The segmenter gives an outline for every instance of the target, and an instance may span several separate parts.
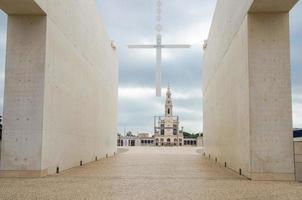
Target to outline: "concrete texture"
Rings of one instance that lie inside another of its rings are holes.
[[[293,154],[292,112],[291,89],[291,78],[289,44],[289,20],[288,13],[253,13],[248,16],[249,52],[249,91],[250,97],[249,101],[250,109],[250,137],[251,159],[251,167],[252,177],[261,175],[261,173],[265,176],[274,174],[281,179],[289,179],[294,178],[293,173],[294,169]]]
[[[7,59],[5,73],[5,87],[4,110],[4,128],[1,155],[1,169],[18,170],[23,170],[25,166],[31,170],[40,170],[41,166],[42,155],[41,151],[42,147],[43,112],[44,92],[44,85],[46,41],[46,20],[45,16],[14,15],[8,18]]]
[[[34,0],[1,0],[0,3],[0,9],[5,11],[7,14],[12,15],[22,15],[26,14],[37,15],[45,15],[45,13],[37,4]]]
[[[60,171],[89,162],[107,155],[113,155],[116,149],[117,97],[118,75],[118,63],[116,53],[111,46],[111,42],[102,23],[94,0],[77,1],[71,0],[0,0],[0,6],[8,15],[8,29],[6,73],[4,103],[4,129],[0,165],[0,176],[42,176],[55,173],[58,166]]]
[[[292,9],[292,7],[299,1],[297,0],[254,0],[249,12],[287,12]]]
[[[292,132],[290,67],[288,11],[293,7],[296,1],[288,0],[284,1],[252,0],[237,1],[233,0],[223,0],[218,1],[204,56],[204,81],[203,85],[204,99],[203,105],[204,113],[204,137],[205,151],[207,155],[237,172],[241,171],[246,176],[255,180],[294,180],[294,170]]]
[[[302,139],[301,138],[297,139],[294,143],[295,160],[295,166],[296,180],[300,182],[302,182]]]
[[[4,178],[0,179],[0,199],[12,199],[16,200],[39,199],[56,199],[60,200],[75,199],[84,199],[88,200],[105,199],[116,200],[141,199],[152,200],[165,199],[222,200],[246,199],[253,200],[296,200],[301,199],[302,193],[302,184],[293,182],[274,182],[250,181],[225,168],[220,166],[209,160],[201,155],[201,149],[196,148],[180,147],[175,148],[171,147],[156,148],[148,147],[133,147],[123,153],[116,156],[66,171],[56,176],[50,176],[40,179],[12,179]]]

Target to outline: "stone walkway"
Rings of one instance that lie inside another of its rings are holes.
[[[302,184],[291,182],[257,182],[247,180],[222,167],[220,167],[202,157],[198,148],[184,148],[186,147],[174,148],[135,147],[114,157],[106,159],[66,171],[56,176],[51,176],[39,179],[0,179],[0,199],[23,200],[43,199],[74,200],[79,199],[83,200],[114,199],[128,200],[132,199],[143,200],[175,199],[222,200],[233,200],[237,199],[252,200],[287,200],[291,199],[302,200]]]

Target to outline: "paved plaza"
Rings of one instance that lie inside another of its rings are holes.
[[[156,200],[161,199],[196,199],[205,200],[220,199],[268,200],[283,199],[281,200],[295,199],[300,200],[302,197],[302,184],[293,182],[270,182],[266,181],[260,182],[254,181],[250,181],[222,167],[220,167],[202,156],[200,148],[182,147],[164,147],[160,148],[152,147],[137,147],[126,149],[120,149],[118,154],[114,157],[108,158],[63,172],[58,175],[35,179],[26,179],[4,178],[0,179],[0,199],[20,199],[24,200],[29,199],[84,199],[88,200],[97,199],[120,199],[124,200],[136,199],[141,200],[148,199],[152,199]]]

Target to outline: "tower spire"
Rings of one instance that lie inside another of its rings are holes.
[[[170,86],[169,84],[167,90],[166,95],[165,110],[165,116],[167,117],[171,117],[172,115],[172,111],[173,107],[171,93],[172,95],[171,91]]]

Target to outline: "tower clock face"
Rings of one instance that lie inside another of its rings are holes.
[[[173,119],[169,118],[167,118],[166,121],[166,126],[168,127],[172,127],[173,125]]]

